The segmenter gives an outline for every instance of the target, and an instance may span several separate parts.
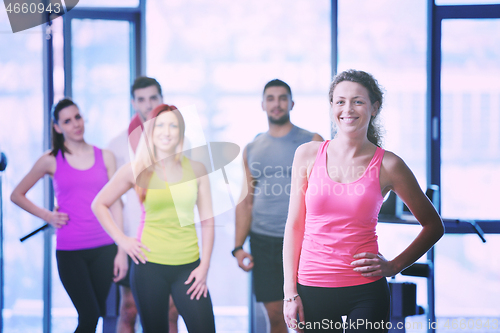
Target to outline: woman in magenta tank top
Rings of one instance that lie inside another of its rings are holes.
[[[336,75],[330,87],[331,118],[336,130],[336,138],[321,143],[315,142],[306,143],[297,149],[292,167],[292,183],[289,210],[284,239],[284,315],[287,326],[299,332],[388,331],[390,298],[386,278],[395,275],[413,263],[430,249],[443,234],[444,230],[441,219],[430,202],[420,188],[412,172],[398,156],[382,149],[378,129],[374,123],[382,105],[382,93],[377,82],[370,74],[361,71],[349,70]],[[422,226],[422,230],[412,243],[394,259],[388,261],[379,253],[376,232],[378,216],[384,197],[391,189],[402,199]],[[341,324],[344,314],[347,318],[346,324]]]
[[[91,210],[91,202],[115,171],[115,160],[112,153],[87,144],[84,139],[84,122],[76,105],[71,99],[63,99],[53,107],[53,148],[42,156],[14,190],[11,196],[11,200],[26,211],[44,220],[56,229],[56,254],[59,276],[64,287],[78,312],[78,325],[75,332],[95,332],[99,317],[104,315],[107,295],[114,276],[115,282],[125,276],[127,269],[126,253],[120,250],[118,254],[114,242],[103,229]],[[36,205],[26,198],[26,194],[44,175],[50,175],[53,179],[54,190],[58,207],[52,212]],[[122,220],[120,202],[113,204],[112,212],[118,222]]]

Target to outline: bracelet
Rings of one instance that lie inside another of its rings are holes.
[[[295,295],[294,296],[289,298],[283,299],[284,302],[291,302],[295,300],[295,299],[301,295],[297,294]]]
[[[237,246],[239,247],[235,247],[231,252],[232,256],[235,257],[235,253],[240,250],[244,249],[243,248],[242,246]]]

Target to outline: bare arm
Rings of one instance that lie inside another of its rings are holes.
[[[123,231],[123,205],[120,196],[109,208],[115,222],[119,228]],[[113,176],[116,171],[116,159],[111,151],[102,149],[104,161],[107,171],[108,179],[112,179]]]
[[[394,191],[405,203],[422,226],[422,230],[408,247],[394,259],[390,261],[386,261],[380,254],[361,253],[354,256],[355,259],[360,259],[351,264],[358,267],[354,268],[364,276],[393,276],[412,264],[428,251],[443,235],[444,229],[442,221],[432,204],[420,188],[414,175],[405,163],[397,156],[389,152],[386,152],[383,160],[381,172],[381,179],[386,178],[386,188]]]
[[[145,246],[136,239],[126,236],[115,221],[110,211],[110,207],[125,193],[134,185],[134,179],[132,169],[129,162],[119,169],[106,185],[101,190],[97,195],[91,205],[92,210],[104,229],[111,237],[132,259],[137,265],[139,261],[145,263],[147,259],[141,248],[148,250]]]
[[[197,204],[200,218],[201,219],[202,243],[202,254],[200,264],[208,268],[210,264],[214,241],[214,220],[210,187],[209,179],[208,176],[198,178],[199,185],[198,190]],[[206,174],[206,171],[201,171],[200,174]],[[205,169],[203,165],[200,166]]]
[[[209,179],[203,164],[198,162],[192,162],[193,168],[197,177],[198,184],[197,205],[201,222],[202,246],[202,253],[199,266],[191,273],[186,283],[190,283],[194,278],[194,282],[186,293],[191,294],[191,299],[200,299],[201,296],[207,297],[208,293],[208,289],[206,285],[206,280],[210,263],[214,240],[214,221],[211,195]]]
[[[291,191],[287,221],[285,227],[283,254],[284,274],[284,288],[285,298],[291,297],[297,294],[296,285],[296,279],[298,268],[299,257],[304,233],[306,209],[305,202],[305,195],[308,185],[308,176],[312,169],[315,159],[317,151],[320,145],[318,142],[309,142],[298,147],[295,153],[292,169]]]
[[[292,168],[292,180],[288,216],[285,229],[283,252],[284,278],[284,289],[285,299],[292,297],[297,294],[296,283],[296,279],[299,259],[304,232],[305,220],[305,194],[308,183],[308,175],[312,167],[319,146],[316,142],[311,144],[304,144],[297,148],[294,158]],[[311,141],[321,142],[325,140],[319,134],[315,133]]]
[[[67,223],[68,217],[66,213],[60,213],[56,210],[52,212],[35,204],[26,197],[26,193],[42,178],[46,175],[54,175],[56,168],[56,162],[55,157],[51,155],[47,152],[39,158],[32,168],[28,173],[14,189],[10,197],[11,201],[29,213],[42,219],[54,227],[59,228]]]
[[[247,154],[247,148],[245,148],[243,152],[244,172],[244,182],[239,202],[235,209],[235,248],[243,245],[250,232],[252,216],[254,185],[254,180],[251,175],[248,163]],[[235,253],[239,267],[246,271],[250,271],[253,267],[253,257],[245,251],[241,249]],[[250,261],[247,266],[243,261],[247,257]]]
[[[310,171],[319,145],[318,143],[307,143],[302,145],[296,150],[292,167],[291,193],[290,198],[288,216],[285,228],[283,251],[284,283],[284,293],[285,299],[293,298],[297,294],[297,275],[300,255],[304,234],[306,210],[305,199],[305,195],[308,185],[308,171]],[[300,321],[304,321],[303,306],[299,297],[290,302],[284,302],[284,312],[285,320],[288,326],[295,326],[298,313]]]
[[[126,253],[122,247],[118,247],[118,251],[114,261],[114,276],[113,281],[115,282],[119,281],[125,277],[128,269],[128,259]],[[114,220],[120,230],[123,231],[123,206],[120,198],[118,198],[111,206],[109,209]],[[111,151],[103,149],[102,151],[103,155],[104,162],[107,170],[108,178],[110,180],[116,171],[116,160],[114,155]]]

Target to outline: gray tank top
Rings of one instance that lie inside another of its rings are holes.
[[[251,232],[274,237],[283,237],[288,211],[289,199],[291,183],[291,173],[293,159],[296,149],[302,144],[310,141],[315,134],[298,127],[294,125],[288,134],[282,137],[273,137],[266,132],[258,135],[247,147],[247,160],[251,175],[256,182],[254,189]]]

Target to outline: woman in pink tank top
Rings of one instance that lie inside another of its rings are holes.
[[[103,229],[91,210],[91,202],[115,171],[115,160],[112,153],[87,144],[84,139],[84,122],[76,105],[71,99],[63,99],[57,103],[53,109],[53,148],[40,157],[28,174],[24,177],[11,194],[11,200],[26,211],[44,220],[56,229],[56,256],[59,275],[62,283],[78,313],[78,325],[75,332],[95,332],[99,317],[104,314],[107,295],[113,279],[117,281],[125,276],[128,264],[125,251],[118,251],[114,242]],[[53,211],[37,206],[26,197],[26,193],[45,175],[49,175],[53,178],[54,190],[57,201],[57,208]],[[122,221],[120,202],[116,202],[111,210],[117,221]]]
[[[336,138],[321,143],[312,141],[301,146],[296,150],[292,171],[292,184],[288,216],[284,239],[284,313],[287,326],[299,332],[388,331],[390,298],[386,278],[395,275],[413,263],[430,249],[443,234],[444,230],[441,219],[432,205],[420,188],[412,172],[398,156],[380,148],[380,135],[374,122],[380,111],[383,95],[376,80],[369,74],[361,71],[349,70],[336,75],[330,87],[331,118],[336,130]],[[412,243],[394,259],[388,261],[379,253],[376,232],[378,216],[384,197],[392,189],[406,204],[422,226],[422,230]],[[347,321],[343,323],[342,318],[345,314]]]

